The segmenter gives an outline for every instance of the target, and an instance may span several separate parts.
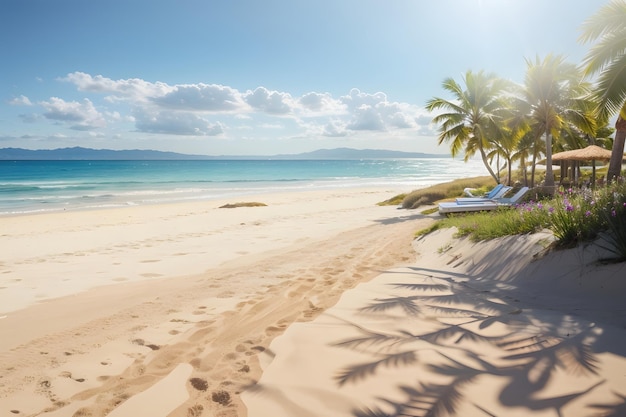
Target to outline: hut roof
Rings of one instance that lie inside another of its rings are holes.
[[[566,151],[557,153],[552,155],[552,162],[569,161],[587,161],[598,160],[609,161],[611,158],[611,150],[608,150],[595,145],[591,145],[585,148]]]

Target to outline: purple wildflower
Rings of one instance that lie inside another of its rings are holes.
[[[585,214],[585,217],[587,217],[591,216],[592,212],[591,214],[591,211],[587,210]]]

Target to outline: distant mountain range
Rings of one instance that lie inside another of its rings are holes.
[[[334,159],[386,159],[409,158],[442,158],[450,155],[418,153],[387,150],[342,148],[330,149],[322,149],[310,152],[296,154],[266,155],[251,156],[231,155],[214,156],[185,154],[152,150],[118,150],[94,149],[79,147],[45,150],[32,150],[17,148],[6,148],[0,149],[0,160],[206,160],[247,159],[251,160],[258,159],[317,159],[321,160]]]

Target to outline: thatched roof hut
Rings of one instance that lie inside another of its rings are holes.
[[[595,145],[590,145],[585,148],[566,151],[553,154],[552,159],[553,165],[561,165],[561,177],[563,178],[567,170],[567,166],[569,162],[573,162],[573,168],[572,173],[576,174],[577,168],[580,162],[585,162],[589,161],[593,163],[592,184],[595,184],[595,161],[609,161],[611,158],[612,151],[600,147]]]

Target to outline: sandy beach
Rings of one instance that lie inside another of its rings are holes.
[[[379,189],[349,189],[254,196],[244,200],[264,202],[268,207],[218,208],[230,200],[0,218],[3,253],[0,264],[0,416],[140,416],[164,417],[217,416],[492,416],[617,416],[626,414],[626,312],[623,301],[626,271],[625,264],[596,264],[603,251],[595,246],[555,252],[545,250],[551,241],[549,232],[476,244],[453,237],[454,230],[444,230],[415,241],[414,234],[438,217],[375,204],[405,190]]]
[[[51,416],[98,415],[137,416],[136,411],[154,403],[160,411],[151,416],[224,415],[246,415],[238,393],[261,377],[257,356],[294,321],[309,320],[334,304],[345,290],[372,278],[390,266],[415,261],[411,245],[415,224],[431,221],[415,213],[374,205],[399,191],[386,189],[354,189],[254,196],[243,200],[264,202],[268,207],[218,208],[231,200],[0,218],[3,252],[0,269],[0,415]],[[166,395],[159,395],[158,383],[164,384]]]

